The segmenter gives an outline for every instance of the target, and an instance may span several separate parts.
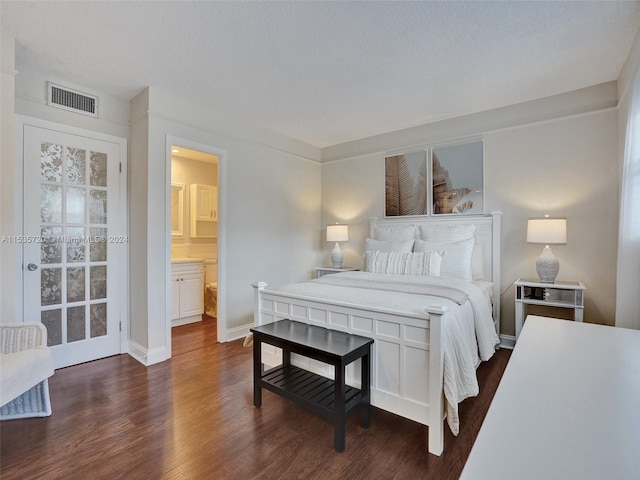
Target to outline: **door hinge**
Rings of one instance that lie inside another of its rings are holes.
[[[123,323],[119,322],[119,330],[121,333],[122,329],[122,324]]]
[[[122,171],[122,164],[123,163],[119,162],[119,173],[123,172]]]

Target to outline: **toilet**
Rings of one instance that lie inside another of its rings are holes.
[[[204,261],[205,279],[204,306],[205,314],[211,317],[217,317],[217,259],[207,259]]]

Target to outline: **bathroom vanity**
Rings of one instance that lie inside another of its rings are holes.
[[[204,286],[204,273],[203,260],[199,259],[186,258],[182,259],[172,259],[171,290],[171,323],[172,327],[201,321],[204,310],[203,296]]]

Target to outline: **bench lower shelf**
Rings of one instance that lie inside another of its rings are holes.
[[[261,378],[263,387],[317,414],[330,418],[334,418],[335,408],[335,384],[333,380],[292,365],[280,365],[264,373]],[[362,398],[361,390],[346,384],[345,389],[345,403],[342,407],[346,414],[358,405]]]

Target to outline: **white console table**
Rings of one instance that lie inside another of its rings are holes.
[[[640,331],[536,316],[528,316],[461,476],[465,480],[568,480],[622,480],[638,478],[640,465]]]

